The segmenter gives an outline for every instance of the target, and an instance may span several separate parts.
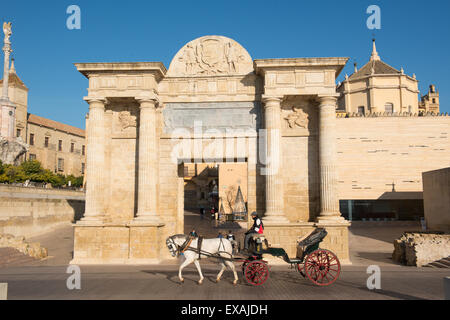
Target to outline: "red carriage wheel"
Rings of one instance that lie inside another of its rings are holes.
[[[245,277],[245,272],[246,268],[249,263],[249,262],[247,259],[242,265],[242,272]]]
[[[336,255],[330,251],[322,249],[318,249],[307,256],[304,263],[304,272],[307,277],[315,284],[319,286],[327,286],[332,284],[338,279],[341,270],[340,263]]]
[[[269,276],[269,269],[267,264],[259,260],[257,260],[250,263],[246,266],[244,275],[248,283],[255,286],[259,286],[265,283],[267,280]]]

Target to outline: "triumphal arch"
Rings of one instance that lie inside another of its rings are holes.
[[[335,133],[336,109],[336,78],[347,62],[348,58],[301,58],[253,60],[247,51],[234,40],[220,36],[206,36],[187,43],[174,57],[168,70],[159,62],[117,63],[77,63],[76,68],[89,79],[88,96],[84,98],[90,105],[87,120],[87,174],[86,211],[83,219],[75,224],[74,259],[75,264],[130,263],[156,263],[170,257],[164,243],[167,236],[183,232],[183,162],[246,162],[248,170],[248,212],[256,211],[263,217],[266,235],[272,245],[284,247],[290,255],[295,255],[296,239],[319,226],[325,227],[329,234],[322,246],[334,251],[343,262],[348,262],[348,223],[341,217],[337,192]]]

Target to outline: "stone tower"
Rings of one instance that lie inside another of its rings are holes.
[[[429,91],[428,91],[427,95],[421,97],[421,101],[419,103],[419,112],[423,114],[428,112],[436,114],[438,114],[440,111],[439,93],[436,89],[435,85],[431,84],[429,87]]]
[[[13,120],[14,118],[14,121],[11,127],[13,136],[22,138],[23,141],[26,141],[26,134],[27,112],[28,89],[23,82],[16,73],[15,62],[12,58],[11,66],[9,71],[8,84],[8,99],[13,103],[15,107]],[[2,79],[0,82],[0,87],[3,91],[3,84],[4,80]]]
[[[16,119],[16,105],[11,100],[9,95],[10,83],[15,88],[17,81],[21,82],[15,73],[14,60],[10,71],[10,55],[12,52],[10,38],[12,34],[12,23],[3,23],[3,31],[5,35],[3,51],[4,53],[4,69],[2,85],[2,95],[0,99],[1,112],[0,125],[0,159],[3,163],[12,164],[16,164],[20,156],[26,153],[28,149],[27,145],[23,143],[22,139],[17,139],[14,132]],[[25,108],[25,118],[26,116],[26,106]]]

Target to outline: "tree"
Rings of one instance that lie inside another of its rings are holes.
[[[30,160],[22,163],[20,166],[25,174],[29,176],[32,175],[37,174],[41,174],[43,170],[43,169],[40,162],[36,160]]]
[[[234,210],[234,206],[236,197],[236,187],[234,186],[232,186],[228,188],[229,189],[225,192],[226,194],[226,202],[231,214]]]
[[[60,174],[56,174],[49,170],[43,168],[40,162],[36,160],[24,161],[20,166],[8,165],[4,165],[0,160],[0,183],[12,183],[23,182],[27,180],[40,183],[49,183],[55,187],[62,187],[67,184],[70,180],[73,187],[83,187],[83,176],[79,177],[76,177],[72,175],[66,176]]]

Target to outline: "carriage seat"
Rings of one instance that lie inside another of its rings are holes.
[[[255,234],[251,236],[251,241],[254,244],[257,251],[266,250],[268,250],[269,246],[269,244],[266,238],[263,234]]]
[[[252,236],[252,240],[255,241],[259,240],[262,241],[266,240],[265,236],[262,234],[255,234],[253,235]]]
[[[323,228],[317,228],[312,232],[305,237],[297,241],[297,253],[296,257],[302,260],[305,256],[306,255],[318,249],[319,245],[327,235],[327,231]]]

